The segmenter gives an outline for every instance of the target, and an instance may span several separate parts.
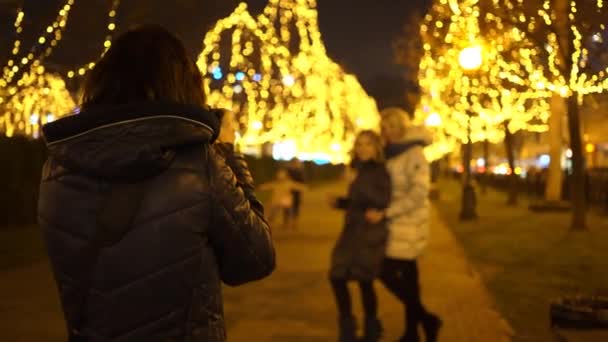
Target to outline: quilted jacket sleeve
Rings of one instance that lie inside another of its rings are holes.
[[[239,153],[234,150],[234,145],[225,143],[220,143],[215,145],[218,153],[225,159],[226,163],[231,169],[235,175],[237,181],[237,185],[242,188],[246,198],[248,199],[253,210],[255,210],[262,218],[264,215],[264,208],[261,202],[257,198],[255,194],[255,182],[243,154]]]
[[[211,182],[213,198],[216,209],[216,219],[209,232],[209,237],[216,253],[221,277],[226,284],[234,286],[261,279],[271,274],[275,267],[275,252],[269,227],[260,212],[253,209],[250,201],[241,187],[237,185],[235,174],[222,157],[218,157],[214,149],[210,149],[209,161],[211,168]]]

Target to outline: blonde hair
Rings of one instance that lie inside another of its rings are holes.
[[[381,117],[381,123],[385,123],[393,127],[397,126],[404,134],[406,130],[410,125],[410,117],[408,113],[404,110],[398,107],[390,107],[381,111],[380,115]]]

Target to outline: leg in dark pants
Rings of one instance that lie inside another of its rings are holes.
[[[373,286],[373,282],[369,281],[370,282],[364,281],[360,281],[359,284],[362,300],[365,316],[371,318],[376,318],[377,314],[377,298],[375,290]]]
[[[295,231],[298,227],[298,222],[301,203],[301,192],[297,191],[293,191],[292,194],[293,200],[293,204],[291,209],[292,227]]]
[[[365,316],[365,327],[364,336],[362,341],[367,342],[378,342],[382,334],[382,327],[380,322],[377,317],[377,296],[372,281],[360,281],[359,284]]]
[[[421,299],[419,281],[419,274],[416,260],[402,260],[386,258],[384,261],[380,279],[388,290],[400,300],[405,305],[406,321],[406,333],[402,341],[418,341],[419,339],[417,328],[419,324],[423,325],[428,341],[435,341],[440,322],[435,316],[427,312],[422,304]]]
[[[338,310],[340,316],[352,316],[352,306],[350,293],[345,279],[338,279],[332,278],[331,282],[335,297]]]
[[[350,293],[345,279],[339,279],[334,278],[330,279],[332,287],[334,293],[339,314],[339,342],[355,342],[356,338],[355,329],[356,331],[355,321],[352,312],[352,306]]]

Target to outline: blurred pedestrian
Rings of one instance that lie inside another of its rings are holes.
[[[287,169],[289,176],[293,181],[298,183],[305,184],[305,175],[304,166],[302,162],[297,158],[293,158],[290,162]],[[294,230],[297,230],[299,223],[299,217],[302,198],[302,191],[296,189],[292,191],[292,195],[293,201],[291,213],[292,226]]]
[[[48,124],[43,129],[50,154],[42,173],[38,215],[59,292],[70,341],[184,341],[217,342],[226,340],[221,283],[237,285],[266,277],[275,268],[275,255],[269,229],[260,212],[261,206],[251,190],[251,179],[235,178],[247,173],[245,165],[234,164],[230,167],[211,145],[217,137],[220,125],[216,113],[206,108],[201,74],[181,42],[169,32],[157,26],[146,26],[131,30],[118,37],[89,74],[84,86],[81,113]]]
[[[333,250],[330,277],[339,313],[339,342],[356,342],[356,324],[352,311],[351,298],[347,285],[347,281],[357,281],[360,287],[365,317],[363,342],[377,342],[381,336],[382,328],[377,316],[377,299],[373,284],[374,279],[379,275],[385,251],[385,245],[388,233],[385,220],[382,213],[390,202],[390,184],[389,175],[384,165],[381,139],[374,131],[363,131],[356,138],[353,153],[351,168],[355,170],[346,198],[330,198],[330,202],[333,207],[345,210],[345,216],[343,229]]]
[[[429,199],[430,168],[423,151],[423,147],[431,143],[431,136],[421,127],[411,126],[408,113],[398,108],[389,108],[382,111],[381,120],[382,135],[386,145],[384,150],[387,160],[387,166],[392,182],[392,197],[389,208],[384,212],[389,222],[389,237],[384,261],[380,278],[389,291],[393,293],[404,305],[406,320],[405,333],[399,342],[414,342],[420,340],[418,328],[421,324],[426,336],[426,341],[436,341],[442,322],[435,314],[429,312],[422,303],[421,299],[417,259],[426,247],[429,236],[430,206]]]
[[[283,228],[287,230],[294,230],[293,224],[294,224],[292,213],[294,203],[293,192],[304,192],[307,188],[304,184],[293,181],[290,177],[287,169],[282,167],[277,170],[275,180],[260,185],[259,189],[263,191],[271,191],[271,196],[268,208],[268,221],[273,225],[276,221],[277,216],[283,214]]]

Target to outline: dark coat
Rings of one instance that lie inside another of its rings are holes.
[[[239,187],[231,169],[210,145],[220,124],[211,112],[196,107],[155,103],[143,103],[88,111],[63,119],[43,127],[50,155],[43,169],[38,213],[68,327],[72,332],[76,324],[87,341],[225,341],[221,280],[230,286],[264,278],[274,270],[275,256],[269,228],[261,215],[261,207],[251,192]],[[117,231],[104,241],[96,262],[82,258],[97,245],[96,238],[103,228]],[[91,270],[92,275],[82,315],[79,314],[80,301],[76,290]],[[143,193],[125,191],[130,185],[143,189]],[[240,178],[239,184],[248,182]]]
[[[336,206],[346,210],[343,229],[332,254],[332,263],[330,273],[330,278],[358,280],[374,280],[380,271],[380,266],[385,254],[385,247],[388,235],[386,219],[374,225],[365,219],[365,213],[367,209],[384,209],[389,206],[391,194],[391,185],[389,175],[383,163],[367,162],[356,167],[357,175],[349,188],[348,197],[339,200]]]

